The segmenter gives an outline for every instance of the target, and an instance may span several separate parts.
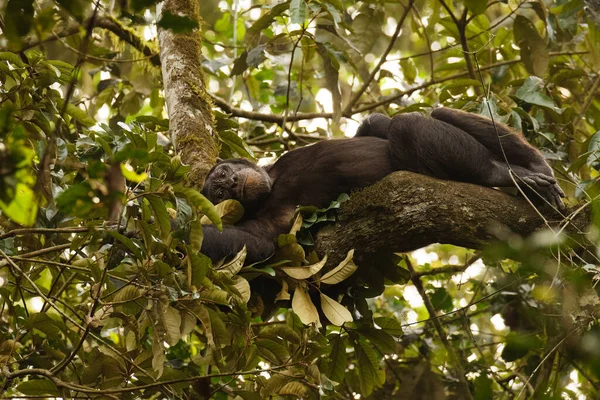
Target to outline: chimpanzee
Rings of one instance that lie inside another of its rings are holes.
[[[212,226],[204,226],[204,239],[201,251],[214,260],[236,253],[247,245],[247,261],[254,262],[268,258],[274,251],[274,238],[290,229],[292,217],[298,205],[326,206],[341,193],[347,193],[373,184],[394,171],[404,170],[440,178],[493,187],[515,186],[509,166],[520,186],[563,211],[563,192],[557,183],[552,170],[538,150],[528,144],[522,136],[505,125],[481,116],[447,108],[438,108],[432,112],[430,117],[417,113],[400,114],[390,118],[381,114],[372,114],[360,125],[354,138],[329,140],[293,150],[283,155],[272,165],[262,168],[245,159],[230,159],[219,162],[208,174],[202,193],[215,204],[227,199],[237,199],[245,208],[245,215],[239,223],[220,232]]]

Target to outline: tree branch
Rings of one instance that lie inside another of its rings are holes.
[[[358,264],[370,262],[395,252],[406,252],[434,243],[445,243],[479,250],[507,229],[521,235],[527,235],[546,226],[546,222],[525,200],[497,190],[471,184],[441,180],[403,171],[392,174],[376,184],[352,195],[339,211],[337,223],[323,228],[317,233],[314,246],[320,255],[327,253],[332,266],[342,260],[350,249],[355,249],[355,259]],[[589,224],[590,216],[587,207],[583,212],[574,216],[565,231],[583,233]],[[559,216],[545,212],[547,223],[556,224],[563,219]]]

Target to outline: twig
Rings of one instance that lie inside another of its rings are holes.
[[[5,238],[16,236],[28,234],[49,234],[76,233],[87,232],[94,229],[103,229],[99,227],[95,228],[83,227],[72,227],[68,228],[24,228],[14,229],[5,233],[0,234],[0,240],[7,239]]]
[[[440,322],[437,318],[430,319],[434,326],[443,345],[452,360],[452,366],[454,370],[454,374],[459,381],[463,399],[472,399],[465,373],[462,367],[463,362],[459,358],[454,349],[449,342]],[[406,257],[405,259],[407,267],[411,275],[411,280],[422,298],[430,316],[435,317],[437,316],[436,311],[427,295],[423,286],[419,278],[415,276],[416,273],[410,260]]]

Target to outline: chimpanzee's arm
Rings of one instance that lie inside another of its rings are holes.
[[[274,252],[275,248],[273,240],[265,237],[247,232],[237,227],[224,227],[222,232],[219,232],[217,228],[212,225],[203,225],[203,229],[204,237],[201,252],[215,261],[231,255],[237,254],[245,245],[247,250],[246,261],[252,263],[264,260],[270,257]]]

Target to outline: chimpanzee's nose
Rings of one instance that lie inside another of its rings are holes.
[[[238,179],[236,174],[233,174],[230,179],[230,187],[233,188],[237,187]]]

